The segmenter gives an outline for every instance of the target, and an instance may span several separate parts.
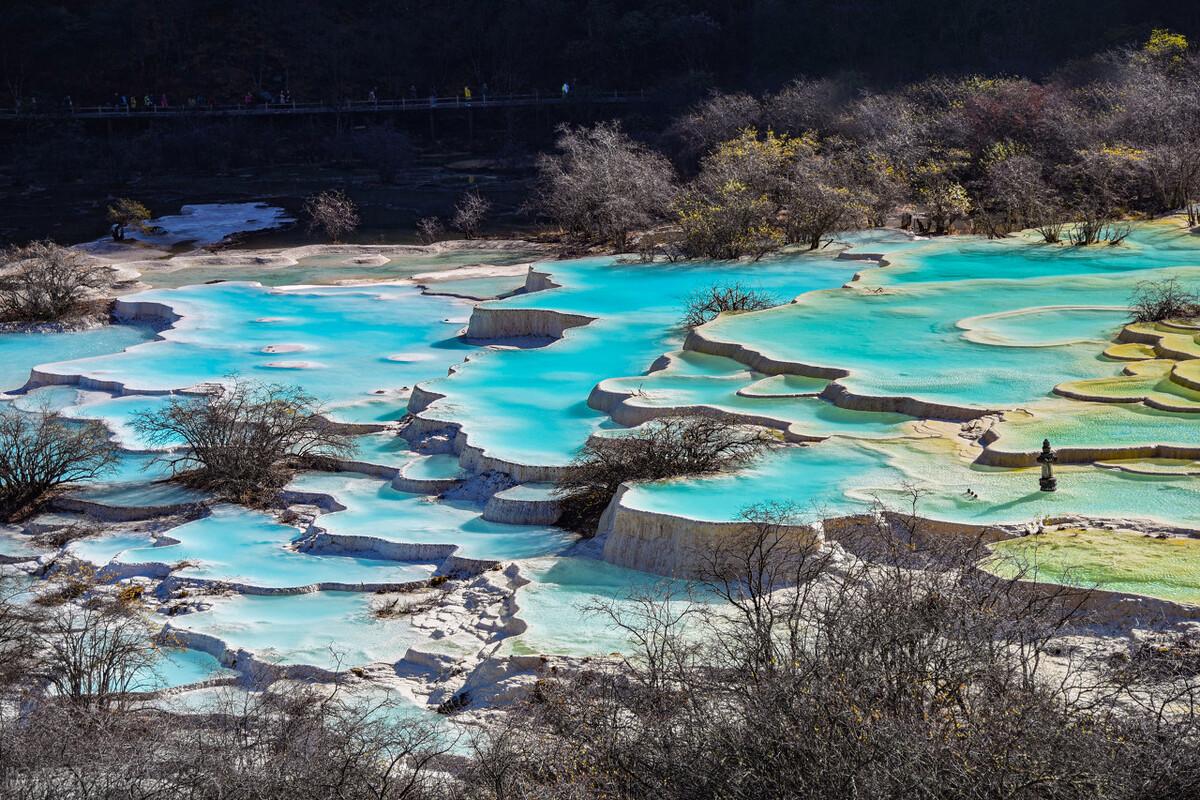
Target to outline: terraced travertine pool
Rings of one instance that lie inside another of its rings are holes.
[[[736,520],[748,504],[787,501],[813,521],[906,503],[917,487],[920,516],[966,529],[1031,530],[1060,518],[1141,530],[1200,531],[1200,395],[1188,377],[1200,362],[1200,342],[1188,327],[1126,331],[1128,295],[1138,281],[1170,275],[1200,285],[1200,239],[1174,219],[1141,225],[1122,247],[1043,246],[1025,238],[916,240],[896,231],[869,231],[847,237],[851,249],[777,256],[757,263],[638,264],[615,257],[541,262],[521,294],[476,304],[463,297],[507,295],[520,284],[521,248],[371,255],[335,249],[271,255],[258,269],[246,253],[154,262],[144,280],[158,288],[120,299],[117,311],[130,323],[67,334],[0,334],[0,387],[42,386],[6,400],[29,412],[44,407],[106,424],[124,451],[115,471],[71,493],[68,512],[136,520],[151,509],[191,509],[157,528],[122,522],[66,546],[70,554],[115,576],[172,581],[212,600],[194,613],[163,617],[191,650],[167,650],[158,681],[187,686],[245,661],[332,669],[366,665],[391,680],[543,652],[588,656],[623,649],[622,634],[580,608],[596,597],[622,604],[631,591],[683,595],[686,562],[607,563],[603,556],[653,514],[657,535],[685,537],[696,526]],[[331,417],[361,429],[348,471],[300,474],[288,488],[298,520],[221,504],[172,483],[129,421],[175,392],[234,374],[299,385],[326,403]],[[709,413],[778,430],[782,445],[738,473],[634,485],[620,496],[604,541],[584,543],[553,525],[553,496],[548,487],[586,440],[673,413]],[[1042,575],[1195,604],[1193,540],[1096,531],[1015,539],[1000,550],[1048,557]],[[760,312],[726,315],[688,335],[677,326],[687,295],[708,285],[735,281],[773,293],[783,305]],[[475,574],[434,607],[400,619],[374,614],[375,591],[463,568]],[[1058,492],[1039,492],[1033,456],[1047,436],[1060,453]],[[45,552],[19,529],[5,529],[0,552],[19,558]],[[440,434],[441,451],[415,452],[397,431]],[[293,281],[330,284],[345,277],[378,281],[359,285],[285,285]],[[189,285],[229,275],[263,281]],[[884,256],[881,268],[862,255]]]

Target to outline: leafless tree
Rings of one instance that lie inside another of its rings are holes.
[[[54,687],[56,695],[73,704],[103,708],[125,701],[132,692],[149,690],[154,684],[154,666],[160,654],[152,641],[149,628],[136,612],[128,612],[110,601],[62,604],[46,615],[36,634],[39,654],[36,673]]]
[[[427,245],[432,244],[440,240],[442,236],[444,228],[440,219],[435,216],[429,216],[421,218],[417,221],[416,226],[421,242]]]
[[[713,92],[710,96],[695,106],[673,124],[666,133],[668,139],[675,142],[683,159],[693,165],[722,142],[733,138],[743,129],[762,126],[763,107],[759,100],[748,94],[742,93],[732,94]]]
[[[11,519],[33,511],[56,489],[66,484],[93,479],[101,475],[116,463],[117,450],[103,425],[96,421],[78,422],[65,420],[59,413],[50,411],[26,412],[12,407],[0,410],[0,519]]]
[[[562,513],[559,524],[584,533],[593,534],[602,513],[623,482],[637,480],[655,480],[681,476],[711,473],[749,463],[779,440],[762,429],[737,426],[706,416],[672,416],[658,419],[632,430],[609,436],[593,436],[588,440],[557,485]]]
[[[299,388],[234,379],[199,397],[173,397],[164,407],[141,414],[134,419],[134,426],[153,445],[174,448],[159,456],[175,474],[191,484],[230,499],[254,502],[265,500],[288,480],[291,466],[319,464],[328,458],[346,457],[352,447],[348,434],[322,417],[323,408],[316,399]]]
[[[1152,281],[1142,281],[1135,284],[1134,290],[1130,297],[1131,318],[1136,322],[1155,322],[1171,319],[1192,319],[1200,315],[1200,294],[1184,287],[1176,276]]]
[[[1058,235],[1053,226],[1059,225],[1062,212],[1053,191],[1042,175],[1042,165],[1036,158],[1026,155],[1013,155],[993,162],[986,167],[981,207],[984,214],[990,215],[989,233],[1002,236],[1012,231],[1030,227],[1039,227],[1045,241],[1055,242]]]
[[[29,591],[24,582],[11,575],[0,576],[0,696],[7,698],[17,689],[26,687],[38,655],[38,645],[35,632],[42,620],[42,613],[39,607],[29,602]]]
[[[798,159],[785,200],[785,233],[788,241],[804,244],[811,250],[819,249],[830,241],[833,234],[863,227],[867,222],[870,211],[865,194],[852,184],[849,170],[830,157],[814,155]]]
[[[320,229],[332,242],[338,242],[346,235],[357,229],[360,223],[360,218],[357,205],[341,190],[327,190],[310,196],[306,201],[302,212],[307,219],[307,229],[311,233]]]
[[[336,797],[348,800],[419,800],[447,796],[447,778],[432,768],[455,741],[424,720],[397,720],[390,699],[373,702],[342,699],[340,690],[300,686],[251,686],[248,692],[232,692],[202,714],[176,715],[147,706],[111,705],[100,708],[48,701],[26,709],[20,720],[0,715],[0,768],[4,768],[6,797],[33,800],[51,797],[140,798],[144,800],[245,796],[269,800]]]
[[[685,311],[681,324],[688,329],[696,328],[712,320],[720,313],[762,310],[779,304],[779,300],[761,290],[738,283],[731,284],[713,284],[690,295],[685,302]]]
[[[835,78],[815,79],[800,79],[793,81],[778,92],[766,99],[763,115],[765,125],[778,132],[799,135],[809,131],[830,131],[839,112],[852,98],[853,89],[848,82]]]
[[[484,222],[492,207],[492,203],[476,189],[462,193],[455,207],[451,222],[452,226],[468,239],[477,237]]]
[[[94,263],[84,254],[74,249],[62,247],[50,241],[39,241],[23,246],[7,248],[0,256],[0,320],[20,322],[44,322],[61,320],[79,311],[83,301],[91,291],[106,286],[111,281],[109,268]]]
[[[601,123],[590,128],[563,126],[558,129],[557,154],[540,156],[538,162],[539,186],[534,205],[571,236],[584,242],[604,242],[619,250],[626,248],[630,233],[650,227],[666,218],[675,189],[673,171],[665,158],[630,139],[616,123]]]

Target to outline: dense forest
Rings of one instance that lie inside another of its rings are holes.
[[[375,88],[382,97],[487,84],[495,91],[557,88],[563,82],[595,88],[660,88],[684,96],[711,88],[771,89],[796,76],[853,72],[870,84],[884,87],[938,73],[1003,73],[1040,77],[1066,61],[1145,37],[1153,27],[1167,27],[1187,35],[1200,34],[1200,6],[1187,2],[1160,2],[1151,9],[1139,0],[1081,0],[992,2],[973,0],[949,8],[914,0],[800,0],[659,0],[649,3],[630,0],[390,0],[115,0],[111,2],[17,0],[8,4],[0,34],[0,69],[7,104],[38,97],[43,105],[71,96],[75,104],[108,102],[116,94],[236,99],[248,92],[287,93],[298,101],[360,97]]]

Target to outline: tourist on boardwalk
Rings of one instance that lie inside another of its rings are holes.
[[[463,92],[464,100],[469,103],[472,99],[472,94],[471,90],[469,86],[464,86]]]
[[[487,82],[484,82],[481,87],[481,97],[484,102],[486,102],[488,98],[489,90]]]
[[[561,94],[563,99],[566,99],[568,97],[570,90],[570,86],[567,82],[563,82],[561,89]]]
[[[378,106],[377,93],[375,88],[372,88],[368,93],[368,102],[377,107]]]

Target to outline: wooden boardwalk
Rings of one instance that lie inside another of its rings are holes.
[[[536,93],[478,96],[468,100],[461,96],[414,98],[371,101],[349,101],[339,104],[319,102],[313,103],[266,103],[193,106],[177,105],[130,108],[123,106],[81,106],[32,110],[27,106],[20,110],[0,108],[0,119],[21,120],[44,118],[107,119],[283,116],[354,114],[389,114],[411,112],[459,111],[530,107],[563,107],[597,105],[624,105],[645,102],[644,92],[605,92],[583,92],[568,95]]]

